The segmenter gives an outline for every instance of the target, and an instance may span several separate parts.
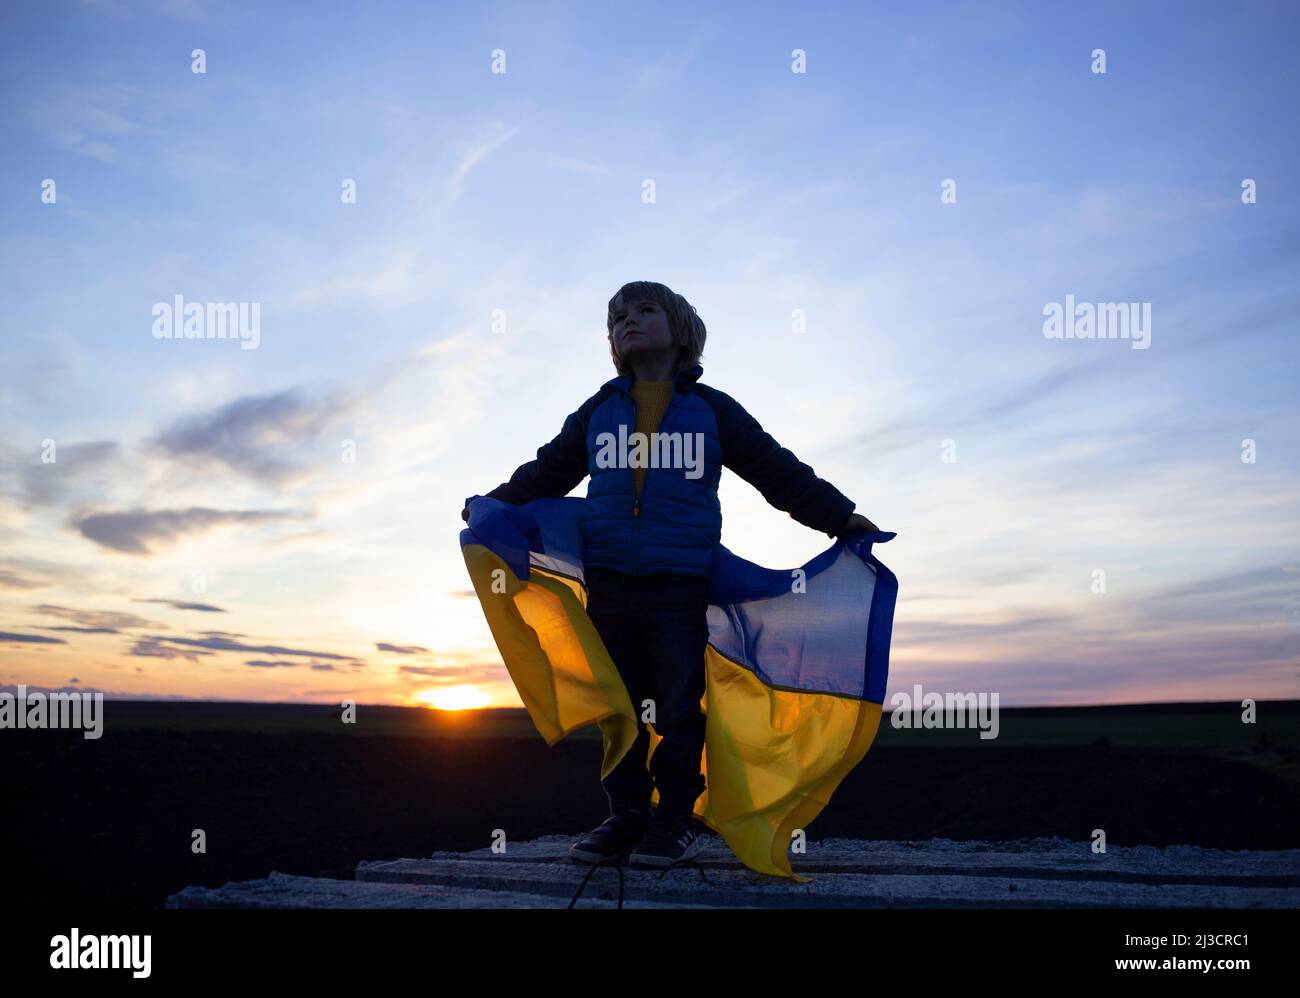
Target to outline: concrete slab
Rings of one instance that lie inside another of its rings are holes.
[[[823,840],[809,844],[807,854],[791,857],[795,871],[815,879],[804,885],[754,873],[741,865],[718,836],[710,835],[696,867],[687,865],[664,872],[623,867],[623,907],[729,907],[796,908],[827,907],[1009,907],[1300,908],[1300,850],[1234,852],[1193,847],[1110,847],[1105,855],[1092,854],[1089,844],[1056,838],[999,842]],[[589,868],[566,859],[574,836],[552,836],[508,845],[505,851],[438,852],[429,857],[359,863],[354,882],[273,874],[264,880],[233,883],[217,889],[190,887],[168,899],[167,907],[482,908],[567,908]],[[618,905],[619,870],[608,867],[594,871],[575,907],[614,907]]]

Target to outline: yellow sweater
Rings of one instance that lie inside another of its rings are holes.
[[[637,408],[635,432],[643,433],[648,438],[658,430],[672,393],[673,381],[645,381],[638,379],[633,382],[631,389]],[[635,494],[639,498],[645,475],[646,468],[634,468]]]

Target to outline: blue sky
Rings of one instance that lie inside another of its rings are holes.
[[[1009,705],[1293,697],[1300,691],[1300,458],[1296,414],[1300,212],[1295,189],[1298,13],[1292,4],[912,5],[487,5],[106,3],[5,5],[0,21],[3,334],[0,422],[0,684],[75,685],[123,694],[406,703],[466,685],[494,704],[518,704],[468,585],[458,545],[462,499],[492,489],[556,433],[565,416],[613,373],[605,341],[605,302],[626,280],[661,280],[690,299],[709,327],[702,379],[736,397],[769,431],[898,538],[879,552],[901,579],[890,688],[995,691]],[[804,564],[827,544],[725,472],[723,544],[771,568]],[[261,303],[260,345],[153,338],[151,308],[174,299]],[[1151,345],[1043,337],[1043,307],[1066,299],[1152,304]],[[1257,182],[1257,204],[1241,203],[1242,179]],[[205,49],[207,73],[191,73],[192,49]],[[356,180],[357,203],[340,202],[343,179]],[[807,73],[791,73],[792,50],[805,50]],[[1091,72],[1093,49],[1106,50],[1106,74]],[[1255,440],[1257,462],[1242,463],[1242,440]]]

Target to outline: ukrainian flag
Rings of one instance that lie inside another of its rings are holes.
[[[701,763],[707,788],[695,803],[695,816],[724,838],[739,860],[754,871],[809,882],[792,871],[787,854],[793,834],[813,822],[845,775],[867,754],[882,718],[897,578],[871,554],[872,545],[893,539],[895,533],[879,532],[845,537],[797,570],[769,570],[739,558],[720,544],[715,550],[710,579],[705,697],[706,743]],[[597,723],[603,735],[602,780],[613,770],[636,740],[637,720],[629,695],[587,612],[579,521],[585,500],[548,498],[517,506],[486,497],[473,497],[461,543],[466,566],[501,656],[539,733],[551,746],[579,727]],[[651,726],[648,762],[660,739]]]

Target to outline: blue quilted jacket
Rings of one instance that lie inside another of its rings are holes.
[[[809,527],[834,536],[855,509],[855,504],[775,441],[741,405],[725,393],[697,381],[704,370],[699,364],[674,376],[674,389],[657,432],[701,435],[703,476],[691,478],[686,467],[647,467],[640,496],[636,497],[633,468],[600,466],[601,434],[634,433],[637,407],[631,392],[633,374],[613,378],[567,417],[557,437],[537,450],[537,458],[519,467],[509,480],[487,495],[517,506],[544,497],[564,497],[589,474],[591,479],[580,525],[584,544],[584,564],[634,574],[709,575],[713,549],[720,541],[722,517],[717,493],[722,467],[727,467],[758,489],[769,503]]]

